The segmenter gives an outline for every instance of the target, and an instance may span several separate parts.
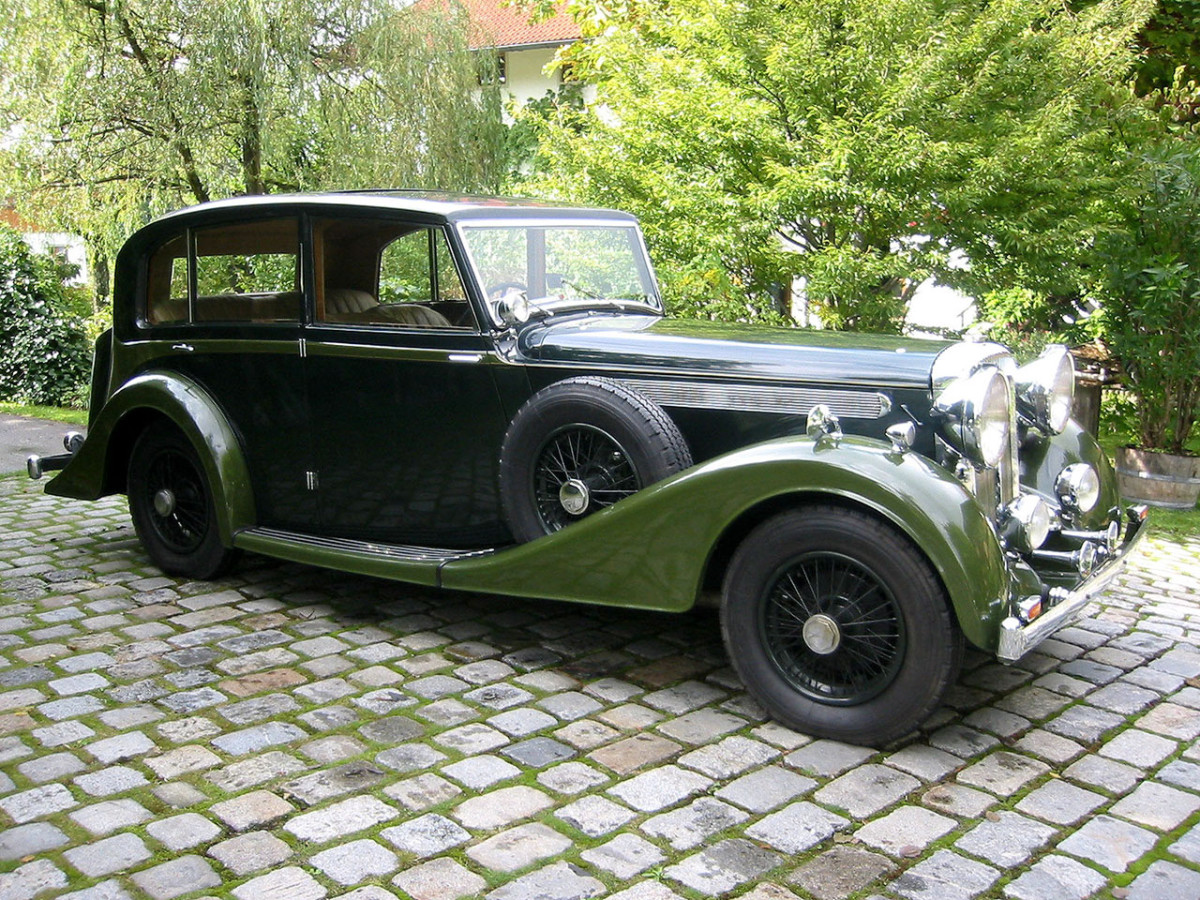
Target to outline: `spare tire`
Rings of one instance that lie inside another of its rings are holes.
[[[662,408],[639,392],[619,382],[605,378],[584,376],[567,379],[544,388],[527,401],[514,418],[504,438],[500,463],[500,495],[506,521],[516,541],[525,542],[556,531],[692,465],[691,453],[682,434]]]

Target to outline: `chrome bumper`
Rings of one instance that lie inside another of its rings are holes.
[[[1125,542],[1118,552],[1097,568],[1092,574],[1073,590],[1053,589],[1050,594],[1058,602],[1033,621],[1024,625],[1014,616],[1010,616],[1001,623],[996,657],[1003,662],[1015,662],[1051,634],[1081,618],[1088,603],[1107,588],[1126,567],[1131,555],[1146,535],[1145,507],[1132,507],[1128,510],[1129,526]]]
[[[63,470],[81,447],[85,439],[83,433],[71,431],[64,436],[63,443],[66,453],[45,457],[34,454],[28,457],[26,461],[26,467],[29,478],[36,480],[40,479],[46,472]]]

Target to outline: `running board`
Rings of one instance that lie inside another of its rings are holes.
[[[449,562],[487,556],[495,553],[493,549],[459,550],[406,545],[397,545],[338,538],[321,537],[269,528],[257,527],[240,531],[234,535],[234,547],[287,560],[435,587],[441,586],[440,569]]]

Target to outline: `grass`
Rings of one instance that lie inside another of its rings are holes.
[[[0,402],[0,413],[4,414],[38,418],[70,424],[86,426],[88,417],[88,410],[81,409],[54,407],[23,404],[4,402]]]
[[[1179,539],[1200,535],[1200,506],[1189,510],[1175,509],[1168,509],[1153,507],[1149,515],[1150,527],[1149,536]],[[1116,429],[1105,429],[1106,423],[1102,422],[1101,430],[1102,434],[1098,439],[1102,448],[1111,460],[1118,448],[1132,443],[1131,435]]]

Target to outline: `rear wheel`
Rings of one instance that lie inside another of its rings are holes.
[[[936,707],[961,666],[963,637],[953,620],[943,590],[923,556],[896,530],[864,513],[833,507],[813,507],[777,515],[754,530],[737,550],[727,574],[722,605],[722,627],[731,659],[748,689],[779,722],[809,734],[867,745],[886,743],[914,730]]]
[[[184,435],[172,425],[160,423],[148,427],[137,440],[130,458],[127,486],[131,516],[138,536],[154,563],[165,572],[200,579],[212,579],[228,569],[241,554],[221,544],[211,487],[198,454]]]

